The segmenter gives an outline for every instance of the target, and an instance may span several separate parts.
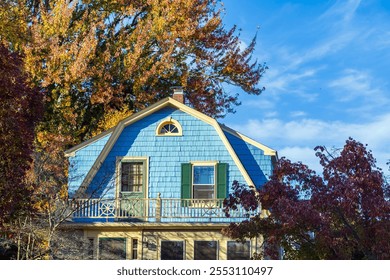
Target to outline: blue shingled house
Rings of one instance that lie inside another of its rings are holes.
[[[229,239],[219,232],[231,222],[241,221],[250,214],[239,208],[228,219],[223,213],[223,200],[228,196],[234,179],[249,186],[261,187],[271,175],[277,155],[275,151],[251,139],[184,104],[182,92],[178,91],[170,98],[166,98],[135,114],[119,122],[117,126],[66,151],[69,162],[69,195],[74,212],[70,226],[82,233],[93,244],[91,252],[94,259],[249,259],[254,252],[259,252],[261,240],[249,240],[242,244]]]

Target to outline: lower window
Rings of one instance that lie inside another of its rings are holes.
[[[184,242],[182,241],[161,241],[161,260],[183,260],[184,258]]]
[[[217,260],[217,258],[218,246],[217,241],[195,241],[194,246],[194,259],[197,260]]]
[[[126,258],[126,239],[124,238],[99,238],[99,259],[102,260],[125,260]]]
[[[249,260],[250,258],[250,241],[245,241],[244,243],[240,242],[232,241],[228,241],[227,244],[227,259],[230,260]]]

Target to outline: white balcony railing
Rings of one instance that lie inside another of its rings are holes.
[[[260,210],[252,211],[247,211],[241,207],[236,210],[229,212],[229,217],[226,217],[223,205],[223,199],[213,200],[161,198],[146,199],[144,198],[133,198],[131,199],[119,198],[117,199],[76,199],[70,200],[70,205],[74,219],[116,219],[114,220],[129,219],[144,221],[167,222],[181,222],[185,221],[192,222],[228,222],[241,220],[249,217],[258,214]]]

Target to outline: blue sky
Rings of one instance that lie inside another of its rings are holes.
[[[251,96],[240,94],[242,105],[237,107],[236,114],[230,115],[219,121],[278,151],[279,156],[285,156],[294,161],[302,161],[319,172],[320,168],[313,150],[316,145],[341,148],[349,136],[369,146],[378,161],[377,165],[383,168],[388,173],[386,163],[390,157],[390,0],[302,1],[224,0],[225,15],[224,22],[227,28],[235,24],[242,29],[240,38],[244,47],[249,43],[257,31],[257,44],[253,58],[261,62],[266,62],[269,68],[260,83],[267,88],[260,96]]]

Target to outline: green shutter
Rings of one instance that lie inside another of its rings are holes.
[[[181,198],[184,199],[190,199],[191,197],[192,174],[192,165],[189,163],[182,163],[181,168]]]
[[[219,163],[216,165],[217,171],[216,170],[217,177],[217,199],[223,199],[227,197],[227,163]]]

